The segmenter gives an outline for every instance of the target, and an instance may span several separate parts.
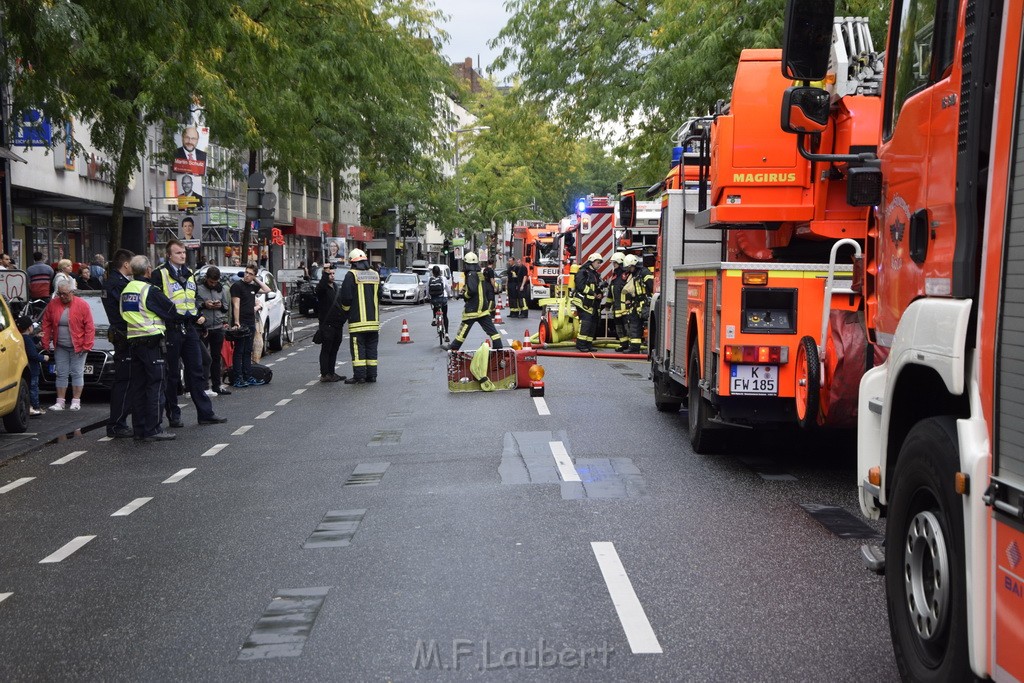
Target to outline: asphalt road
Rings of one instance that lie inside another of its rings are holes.
[[[129,440],[106,441],[101,430],[32,450],[0,467],[0,679],[261,681],[559,680],[584,676],[600,680],[826,681],[897,680],[885,615],[882,579],[863,569],[857,547],[882,528],[857,523],[852,436],[838,435],[812,442],[790,433],[749,432],[735,438],[730,454],[698,457],[689,450],[684,416],[657,413],[645,363],[546,358],[546,397],[535,401],[524,391],[449,393],[445,359],[429,324],[429,307],[386,307],[380,345],[380,380],[374,385],[319,384],[316,347],[301,333],[296,345],[268,358],[274,382],[214,400],[229,424],[199,427],[189,404],[177,442],[140,446]],[[507,320],[509,339],[536,331],[537,313],[530,320]],[[403,318],[407,319],[414,344],[397,344]],[[483,339],[477,328],[466,347]],[[453,325],[462,307],[452,304]]]

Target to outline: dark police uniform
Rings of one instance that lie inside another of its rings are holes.
[[[319,360],[321,379],[336,381],[333,377],[339,377],[344,380],[344,376],[337,375],[335,371],[338,352],[343,339],[343,328],[346,321],[346,314],[340,303],[340,288],[331,281],[329,272],[325,266],[320,281],[317,285],[316,290],[319,306],[319,329],[321,336],[321,347]]]
[[[103,305],[107,315],[109,327],[108,335],[114,348],[114,380],[110,397],[110,415],[107,427],[107,436],[131,436],[131,430],[126,420],[131,413],[131,404],[128,399],[131,373],[131,357],[127,334],[127,325],[120,315],[120,300],[123,289],[131,280],[120,272],[113,270],[105,281],[103,300]]]
[[[179,270],[166,263],[154,270],[150,280],[152,284],[161,288],[162,292],[174,305],[179,315],[184,317],[185,323],[168,323],[166,330],[166,373],[164,410],[171,427],[181,425],[181,411],[177,404],[179,360],[184,362],[186,384],[200,421],[210,420],[215,417],[212,402],[205,392],[206,383],[203,368],[202,341],[193,322],[199,315],[196,305],[196,285],[190,270],[183,265]]]
[[[510,317],[524,318],[528,317],[528,312],[526,298],[522,289],[525,280],[528,274],[527,268],[520,263],[517,263],[509,267],[507,275],[507,286],[509,298]]]
[[[138,439],[151,439],[160,434],[160,412],[165,371],[164,350],[165,321],[176,322],[182,319],[175,307],[159,290],[146,281],[132,280],[123,288],[120,300],[120,314],[126,325],[128,342],[131,348],[131,376],[128,399],[131,405],[133,434]]]
[[[490,337],[494,349],[503,349],[502,338],[492,321],[490,304],[494,297],[494,292],[489,280],[480,273],[478,264],[465,264],[466,281],[464,298],[465,302],[461,323],[455,339],[449,348],[454,351],[460,349],[474,323],[479,323],[484,332]]]
[[[379,274],[369,266],[367,260],[353,262],[352,269],[346,274],[341,290],[340,297],[342,308],[346,313],[349,327],[353,374],[352,378],[345,380],[347,384],[370,382],[376,382],[378,372],[379,314],[380,282]]]

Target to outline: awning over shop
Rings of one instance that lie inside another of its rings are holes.
[[[318,238],[323,234],[331,237],[331,222],[295,217],[292,226],[282,226],[282,234]],[[339,223],[338,227],[337,236],[346,238],[351,241],[365,242],[373,239],[373,230],[367,227],[343,223]]]

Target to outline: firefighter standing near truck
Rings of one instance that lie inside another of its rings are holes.
[[[366,254],[361,249],[353,249],[349,254],[350,269],[341,286],[340,295],[340,303],[349,325],[350,344],[353,372],[353,376],[343,381],[346,384],[376,383],[378,374],[378,351],[380,320],[379,316],[380,284],[380,275],[370,267]]]
[[[626,352],[630,345],[628,330],[628,311],[626,301],[623,296],[627,277],[623,264],[625,253],[617,250],[610,258],[614,265],[613,274],[609,281],[608,292],[610,310],[612,322],[612,332],[619,341],[618,352]]]
[[[627,322],[629,338],[629,346],[621,352],[628,353],[640,353],[644,329],[649,316],[651,297],[653,293],[653,276],[636,255],[630,254],[624,257],[623,264],[628,277],[624,286],[623,295],[627,303]]]
[[[580,329],[577,336],[576,349],[583,352],[593,352],[595,349],[593,345],[595,338],[599,313],[599,306],[602,296],[603,283],[596,269],[605,260],[600,253],[594,253],[589,256],[586,263],[576,272],[574,283],[575,292],[572,301],[580,320]]]
[[[514,257],[510,257],[506,280],[509,299],[510,318],[528,318],[528,311],[523,290],[527,282],[527,269]]]
[[[469,251],[463,258],[465,277],[464,302],[464,309],[460,326],[454,341],[448,346],[449,350],[456,351],[460,349],[474,323],[478,323],[492,341],[494,349],[502,349],[502,339],[493,322],[490,305],[494,298],[494,290],[487,279],[480,273],[478,254]]]

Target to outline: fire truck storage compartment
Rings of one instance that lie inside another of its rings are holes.
[[[789,288],[779,289],[751,288],[747,287],[742,289],[742,332],[756,334],[792,334],[796,332],[797,290]]]

